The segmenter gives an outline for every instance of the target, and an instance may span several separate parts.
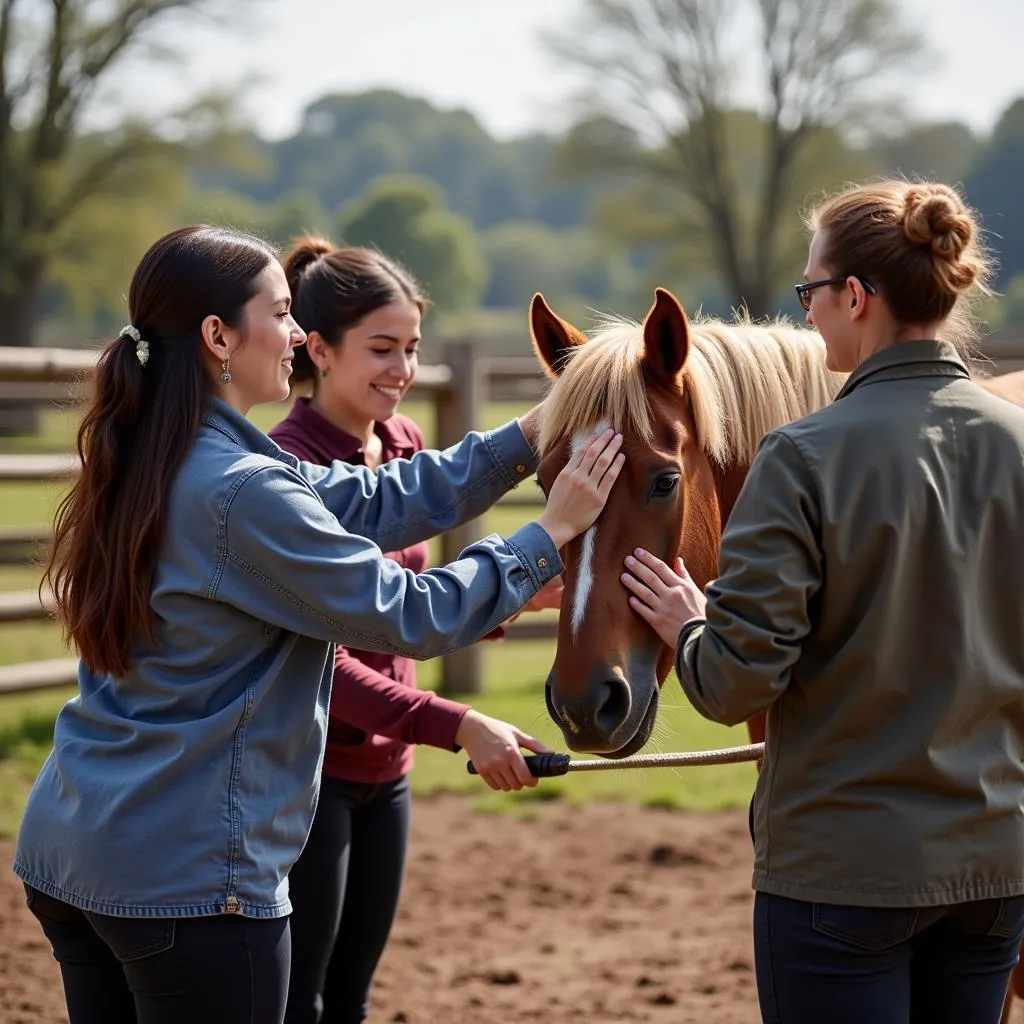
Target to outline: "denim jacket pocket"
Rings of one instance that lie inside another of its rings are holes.
[[[119,962],[126,963],[143,959],[167,951],[173,947],[175,936],[175,919],[157,918],[128,918],[86,913],[88,920],[98,935],[110,948]]]
[[[812,923],[815,931],[865,951],[878,952],[889,949],[911,938],[917,926],[919,911],[915,908],[898,908],[845,906],[814,903],[812,911]]]

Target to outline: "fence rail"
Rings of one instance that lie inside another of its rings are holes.
[[[528,401],[540,399],[546,385],[533,357],[488,359],[480,357],[471,345],[455,342],[444,349],[442,363],[420,367],[411,396],[430,403],[435,420],[435,436],[440,447],[452,444],[480,425],[488,401]],[[98,356],[97,351],[50,348],[0,348],[0,400],[78,404],[88,396]],[[0,454],[0,482],[67,481],[78,472],[77,455],[63,454]],[[76,660],[64,658],[0,668],[0,695],[71,685],[76,679]],[[484,686],[480,650],[475,646],[442,658],[440,688],[447,693],[476,693]],[[0,528],[0,564],[22,564],[36,560],[50,536],[48,528],[37,525]],[[52,601],[43,601],[34,590],[0,594],[0,624],[40,621],[52,616]],[[441,536],[441,557],[446,563],[482,534],[480,523],[472,521]],[[542,617],[506,626],[506,642],[553,638],[556,623]],[[540,498],[531,487],[525,487],[502,498],[501,507],[540,508]]]
[[[412,393],[432,404],[438,445],[448,446],[479,426],[487,401],[530,401],[540,399],[546,385],[533,357],[482,358],[469,343],[454,343],[444,348],[444,363],[420,367]],[[87,396],[99,353],[87,350],[0,348],[0,400],[79,402]],[[77,677],[77,660],[71,657],[0,667],[0,695],[72,685]],[[77,455],[70,454],[0,455],[0,482],[68,480],[78,471]],[[484,682],[479,644],[442,658],[441,689],[450,693],[479,692]],[[38,526],[0,528],[0,564],[25,563],[38,555],[49,536],[48,529]],[[36,590],[0,594],[0,623],[37,621],[52,617],[52,601],[40,600]],[[986,373],[996,374],[1024,369],[1024,340],[999,339],[987,341],[977,367]],[[557,624],[549,618],[517,620],[506,628],[507,642],[553,638]],[[480,535],[480,525],[474,521],[450,531],[441,537],[441,556],[446,563]],[[499,502],[502,507],[529,508],[541,505],[532,487],[510,493]]]

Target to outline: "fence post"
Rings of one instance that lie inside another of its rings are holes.
[[[437,395],[435,410],[438,447],[444,448],[460,440],[471,430],[481,428],[487,387],[483,374],[483,365],[470,342],[453,342],[444,347],[443,360],[452,370],[451,386]],[[474,644],[462,650],[443,657],[439,690],[446,694],[479,693],[483,687],[480,644]],[[484,534],[480,520],[474,520],[441,535],[441,555],[443,564],[454,561],[463,549]]]

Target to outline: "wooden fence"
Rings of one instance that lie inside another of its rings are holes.
[[[489,359],[479,356],[470,344],[452,343],[443,350],[444,364],[421,366],[411,396],[430,403],[434,412],[436,444],[443,447],[456,442],[482,423],[484,408],[489,401],[536,401],[543,395],[544,380],[533,357]],[[79,401],[87,394],[97,352],[81,350],[0,348],[0,398],[14,397],[27,401]],[[61,658],[48,661],[0,667],[0,695],[74,684],[77,670],[76,658]],[[69,454],[26,455],[0,454],[0,481],[40,481],[69,479],[78,471],[77,457]],[[478,693],[484,684],[480,646],[475,645],[442,658],[440,688],[447,693]],[[0,563],[25,563],[37,558],[49,532],[35,525],[0,528]],[[52,606],[34,591],[0,593],[0,623],[36,621],[52,616]],[[483,535],[480,522],[471,522],[441,535],[441,557],[444,563],[454,560],[462,549]],[[507,642],[554,637],[554,623],[527,617],[507,626]],[[522,487],[502,498],[501,506],[540,509],[539,495],[534,487]]]
[[[444,364],[421,367],[413,391],[414,396],[431,402],[437,443],[441,447],[454,443],[481,424],[485,405],[491,401],[533,401],[540,398],[545,384],[533,357],[492,359],[478,355],[472,344],[454,343],[444,348]],[[0,348],[0,398],[37,402],[80,400],[87,394],[97,352],[84,350]],[[77,659],[61,658],[0,668],[0,695],[72,684],[76,680]],[[77,458],[69,454],[43,455],[0,455],[0,482],[69,479],[77,470]],[[477,644],[443,658],[440,688],[447,693],[478,693],[483,687],[481,651]],[[48,537],[45,531],[35,526],[0,528],[0,563],[27,562],[35,558]],[[0,593],[0,624],[35,621],[53,615],[50,602],[33,591]],[[990,374],[1024,369],[1024,341],[1003,340],[987,342],[981,369]],[[464,547],[481,536],[480,523],[470,522],[441,536],[441,556],[444,563],[452,561]],[[546,639],[555,636],[552,621],[526,619],[507,626],[507,642],[528,639]],[[506,507],[539,508],[539,499],[533,487],[508,494],[500,504]]]

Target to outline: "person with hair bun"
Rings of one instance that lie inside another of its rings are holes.
[[[715,721],[733,725],[767,711],[766,751],[752,806],[755,965],[761,1011],[766,1024],[997,1024],[1024,930],[1024,412],[972,381],[964,356],[966,301],[984,287],[990,270],[974,216],[954,190],[939,184],[888,181],[846,190],[813,211],[808,262],[797,296],[825,343],[829,368],[849,374],[833,405],[766,435],[723,533],[718,576],[702,593],[685,571],[637,551],[622,576],[634,609],[677,649],[676,668],[685,693],[698,711]]]
[[[383,556],[476,517],[534,469],[539,409],[485,434],[473,433],[444,452],[423,451],[373,470],[340,462],[317,466],[286,453],[246,418],[254,405],[286,399],[294,357],[307,336],[293,319],[287,278],[273,251],[257,238],[199,225],[166,234],[144,254],[132,277],[128,299],[131,321],[100,355],[92,400],[78,430],[81,471],[59,508],[47,575],[68,637],[80,650],[79,692],[56,716],[53,749],[33,785],[20,828],[13,867],[60,966],[71,1024],[282,1024],[291,960],[287,875],[306,841],[318,796],[336,643],[423,659],[472,643],[512,615],[562,571],[558,550],[595,521],[621,468],[620,438],[608,430],[590,439],[556,480],[541,516],[506,538],[491,536],[470,546],[450,565],[417,573]],[[484,768],[491,781],[509,789],[533,780],[500,750],[486,752]],[[528,742],[522,733],[506,730],[505,743]]]
[[[528,773],[518,746],[543,749],[514,727],[431,692],[417,691],[414,661],[390,652],[366,652],[338,644],[319,802],[307,843],[290,874],[292,958],[286,1024],[355,1024],[368,1017],[371,982],[397,910],[407,846],[410,810],[409,775],[415,743],[452,751],[463,749],[476,765],[487,765],[491,788],[519,789]],[[293,299],[293,315],[307,333],[307,343],[294,355],[292,384],[309,386],[313,394],[295,398],[290,414],[268,433],[283,449],[311,463],[329,465],[334,459],[374,468],[395,458],[407,458],[424,446],[421,430],[396,410],[416,377],[426,296],[417,281],[401,265],[372,249],[334,246],[323,238],[299,239],[283,263]],[[423,541],[386,556],[417,573],[427,566],[427,544]],[[559,607],[560,579],[540,590],[526,608]]]

